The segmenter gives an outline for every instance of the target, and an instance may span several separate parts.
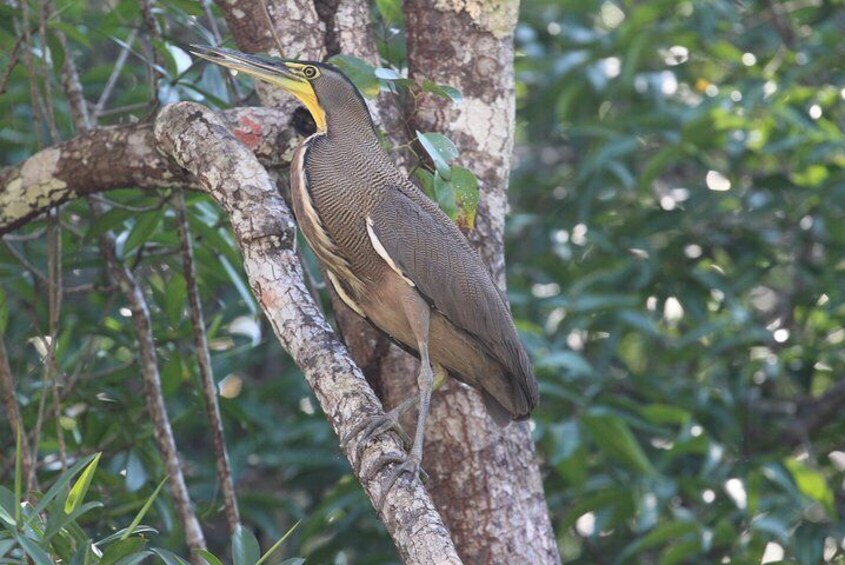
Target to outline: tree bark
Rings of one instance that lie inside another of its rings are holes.
[[[427,93],[417,97],[417,107],[410,118],[416,130],[443,132],[455,142],[461,153],[458,162],[476,173],[480,184],[480,196],[475,228],[468,235],[503,292],[505,288],[503,237],[515,120],[513,61],[513,31],[517,20],[518,0],[487,2],[468,0],[406,0],[405,7],[410,78],[420,81],[424,78],[456,87],[464,95],[463,103],[456,105]],[[528,423],[513,423],[501,430],[486,414],[479,393],[452,381],[434,396],[426,437],[425,466],[431,477],[428,487],[451,533],[462,559],[474,563],[556,563],[560,561]]]

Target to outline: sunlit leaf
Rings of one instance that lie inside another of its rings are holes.
[[[91,461],[82,472],[79,478],[71,489],[67,497],[64,508],[65,513],[69,514],[78,508],[84,499],[87,493],[96,470],[102,453],[97,453]]]

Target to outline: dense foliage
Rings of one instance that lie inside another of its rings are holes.
[[[843,559],[845,470],[843,392],[845,189],[843,138],[845,13],[841,0],[810,2],[544,2],[525,0],[517,33],[518,165],[512,176],[508,242],[509,294],[522,335],[533,353],[543,401],[533,420],[554,524],[564,558],[576,562],[756,562],[781,558],[807,564]],[[43,220],[24,227],[0,246],[0,318],[26,429],[38,431],[40,487],[50,487],[61,469],[59,433],[71,464],[95,452],[104,453],[85,499],[103,503],[79,520],[89,538],[100,539],[128,525],[164,477],[139,383],[130,313],[108,278],[95,239],[108,228],[117,232],[120,255],[144,281],[152,314],[167,402],[192,494],[216,554],[228,551],[210,439],[198,386],[171,193],[143,194],[130,189],[104,195],[113,209],[93,222],[85,202],[70,203],[61,213],[61,256],[66,294],[54,346],[60,385],[58,422],[43,357],[48,350],[47,239]],[[236,247],[221,213],[203,196],[189,195],[188,208],[228,442],[243,519],[267,548],[298,520],[304,520],[278,554],[301,555],[313,562],[393,563],[395,555],[300,375],[269,332],[245,284]],[[248,80],[235,85],[216,68],[193,64],[184,46],[214,41],[208,14],[197,1],[158,1],[165,39],[153,45],[165,62],[166,79],[154,94],[136,0],[85,2],[57,0],[46,28],[52,67],[34,85],[54,110],[57,135],[74,135],[57,70],[66,54],[52,32],[64,31],[77,57],[87,100],[99,101],[125,44],[132,50],[99,114],[100,124],[131,122],[149,115],[152,100],[195,99],[225,107],[250,90]],[[1,164],[15,163],[53,140],[47,123],[34,133],[30,83],[24,64],[17,64],[0,99]],[[162,491],[143,520],[158,529],[152,544],[185,554],[181,533],[166,491]],[[387,65],[402,69],[403,38],[393,2],[379,2],[379,34]],[[0,69],[6,68],[22,27],[22,11],[0,3]],[[15,438],[0,417],[0,502],[7,503],[13,485]],[[38,2],[32,2],[33,29],[37,32]],[[43,53],[34,34],[36,64]]]

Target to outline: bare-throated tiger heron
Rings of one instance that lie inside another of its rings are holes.
[[[363,98],[351,81],[336,68],[324,63],[282,60],[218,48],[194,47],[196,55],[286,90],[298,98],[310,112],[318,129],[295,150],[290,171],[294,212],[300,229],[324,268],[329,281],[343,302],[407,349],[418,352],[421,363],[418,379],[420,411],[410,457],[397,467],[385,494],[402,471],[418,472],[422,457],[424,428],[436,372],[439,376],[447,374],[481,391],[488,412],[499,425],[526,418],[538,402],[538,390],[527,355],[517,335],[508,307],[482,262],[455,224],[396,167],[382,146]]]

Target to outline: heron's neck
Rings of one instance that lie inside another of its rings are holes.
[[[327,137],[334,142],[343,143],[350,143],[360,146],[379,146],[379,140],[369,110],[361,98],[353,94],[326,109]]]

